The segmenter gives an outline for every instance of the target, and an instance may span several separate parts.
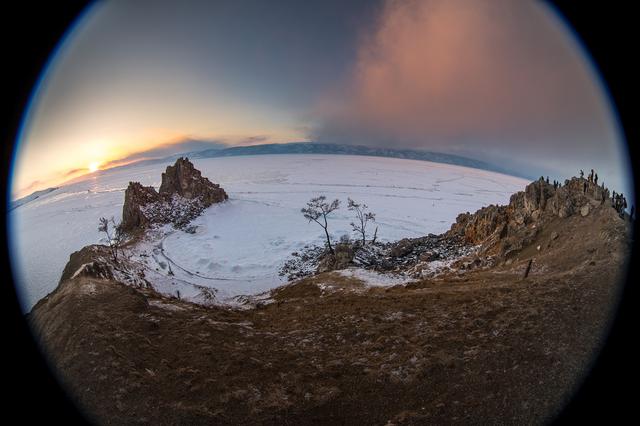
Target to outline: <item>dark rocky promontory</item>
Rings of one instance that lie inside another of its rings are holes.
[[[151,186],[146,187],[137,182],[130,182],[125,192],[125,199],[123,208],[122,225],[123,230],[130,231],[137,229],[143,229],[153,223],[172,223],[179,227],[184,225],[199,215],[205,209],[213,204],[228,200],[228,195],[221,187],[202,175],[187,158],[180,157],[173,166],[168,166],[163,175],[159,193]]]

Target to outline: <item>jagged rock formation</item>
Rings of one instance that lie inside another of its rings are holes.
[[[201,174],[187,158],[179,158],[173,166],[168,166],[163,175],[159,193],[152,187],[146,187],[137,182],[131,182],[125,192],[125,200],[123,208],[122,227],[126,231],[144,228],[153,223],[172,223],[180,228],[196,217],[206,208],[215,203],[221,202],[229,198],[226,192],[217,184],[213,183]]]
[[[610,201],[608,190],[585,179],[576,177],[565,181],[564,185],[556,188],[542,178],[527,185],[524,191],[513,194],[508,205],[504,206],[491,205],[480,209],[475,214],[465,213],[459,215],[446,235],[463,237],[469,244],[482,244],[482,254],[492,254],[502,257],[513,251],[520,249],[534,239],[543,224],[555,218],[566,218],[578,213],[585,217],[595,207]]]
[[[202,176],[201,172],[195,168],[193,164],[186,158],[180,157],[173,166],[168,166],[166,170],[162,175],[162,182],[159,191],[161,196],[168,197],[177,194],[187,199],[191,199],[200,198],[206,206],[226,200],[228,197],[224,190],[217,184],[213,183],[207,178]]]
[[[151,222],[150,218],[145,215],[143,211],[143,207],[161,201],[160,196],[153,187],[146,187],[137,182],[130,182],[125,192],[125,199],[123,207],[122,222],[123,229],[128,230],[145,227]]]

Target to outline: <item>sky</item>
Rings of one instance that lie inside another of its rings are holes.
[[[630,192],[629,163],[616,116],[597,73],[573,33],[555,11],[545,3],[502,0],[308,1],[195,1],[173,2],[139,0],[135,2],[98,2],[91,6],[68,34],[45,71],[26,116],[16,158],[12,191],[14,197],[55,185],[97,169],[211,146],[304,141],[420,149],[465,155],[534,176],[545,175],[562,180],[592,168],[614,189]]]

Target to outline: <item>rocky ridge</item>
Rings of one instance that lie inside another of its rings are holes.
[[[491,205],[480,209],[474,214],[466,213],[460,214],[446,235],[461,237],[468,243],[481,245],[479,255],[486,256],[493,255],[498,260],[503,260],[511,254],[516,252],[531,242],[546,224],[555,218],[567,218],[576,214],[586,216],[595,208],[606,203],[611,203],[608,189],[597,185],[583,178],[574,177],[565,181],[564,185],[556,187],[541,178],[526,186],[525,190],[513,194],[508,205],[504,206]]]
[[[558,218],[567,218],[578,214],[584,217],[600,205],[611,204],[608,189],[597,185],[587,179],[574,177],[565,181],[564,185],[551,185],[542,177],[526,186],[524,190],[513,194],[508,205],[489,205],[473,213],[468,212],[460,214],[447,232],[439,235],[432,234],[417,238],[407,238],[389,243],[369,243],[363,246],[358,242],[342,242],[336,245],[336,254],[332,255],[320,247],[306,247],[301,253],[294,253],[281,270],[281,274],[293,280],[319,273],[351,267],[359,267],[385,273],[398,274],[413,278],[422,278],[436,275],[450,269],[461,270],[494,266],[507,261],[532,242],[548,222]]]

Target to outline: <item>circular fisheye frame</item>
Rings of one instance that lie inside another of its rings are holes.
[[[8,226],[10,261],[21,308],[53,372],[84,416],[99,424],[355,424],[544,423],[558,416],[586,378],[606,338],[626,279],[635,213],[630,159],[618,116],[603,81],[577,36],[553,6],[540,2],[433,0],[400,2],[381,0],[344,2],[95,2],[84,10],[55,49],[33,90],[15,145],[9,184]]]

